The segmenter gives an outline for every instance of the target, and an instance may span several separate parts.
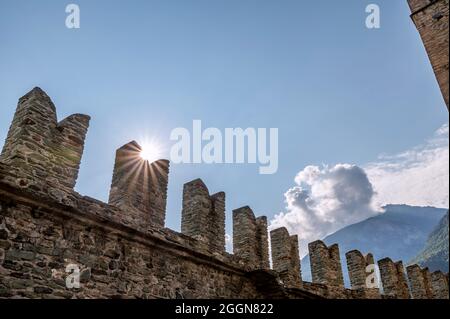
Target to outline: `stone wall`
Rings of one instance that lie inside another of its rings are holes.
[[[360,251],[356,250],[351,251],[346,253],[347,267],[351,285],[351,288],[359,292],[367,298],[374,298],[372,299],[380,298],[379,286],[378,279],[376,275],[374,258],[372,254],[363,255]]]
[[[287,284],[292,287],[302,287],[302,283],[298,242],[298,235],[290,236],[286,228],[283,227],[270,231],[271,245],[271,249],[273,269],[280,274],[281,279]]]
[[[404,268],[402,261],[394,262],[389,258],[385,258],[378,261],[380,272],[381,279],[383,286],[384,294],[392,298],[405,299],[409,299],[410,295],[405,275]]]
[[[267,232],[267,221],[265,217],[256,218],[251,208],[247,206],[233,210],[233,250],[234,254],[244,260],[249,267],[259,269],[268,269],[269,267]]]
[[[344,288],[344,282],[338,244],[332,245],[328,248],[323,241],[318,240],[318,241],[313,242],[308,245],[311,264],[311,269],[313,282],[335,287]]]
[[[433,295],[433,299],[449,299],[449,285],[448,274],[446,275],[440,271],[436,271],[431,274],[431,277],[432,283],[431,283]]]
[[[142,222],[149,223],[158,227],[164,227],[167,195],[167,191],[169,168],[169,162],[166,160],[160,160],[150,163],[140,157],[141,148],[134,140],[117,150],[109,199],[109,203],[122,209],[127,211],[128,214],[135,217],[136,222]]]
[[[208,189],[201,179],[197,179],[184,185],[183,192],[183,203],[181,229],[182,233],[206,242],[210,249],[219,253],[225,252],[225,193],[221,192],[210,196]]]
[[[210,195],[206,185],[199,179],[186,183],[183,191],[182,234],[164,227],[166,208],[169,162],[164,160],[149,163],[139,156],[140,146],[134,141],[117,150],[109,203],[105,203],[76,193],[73,189],[75,184],[88,125],[89,116],[75,115],[57,124],[55,106],[43,91],[37,88],[19,100],[18,107],[0,159],[0,298],[305,298],[309,299],[332,298],[352,299],[361,298],[409,298],[408,287],[401,262],[393,263],[389,258],[379,261],[384,292],[383,296],[378,289],[364,287],[365,266],[375,262],[370,255],[364,256],[355,250],[346,254],[353,289],[344,288],[338,244],[328,247],[320,241],[309,244],[313,282],[302,282],[297,235],[291,236],[285,228],[273,229],[271,233],[273,269],[269,266],[269,249],[267,217],[256,217],[250,207],[246,206],[233,211],[233,255],[225,252],[225,196],[223,192]],[[416,267],[410,267],[408,272],[413,298],[448,298],[448,275],[437,272],[430,274]],[[72,270],[80,274],[80,287],[69,287],[66,282]],[[426,293],[421,292],[426,279]]]
[[[58,123],[54,104],[44,91],[36,87],[20,99],[0,157],[0,161],[18,169],[19,176],[17,178],[18,186],[30,188],[41,191],[45,189],[54,196],[62,200],[65,196],[67,190],[71,190],[75,186],[84,146],[84,141],[90,120],[89,116],[78,114],[72,115]]]
[[[34,202],[29,198],[15,197],[10,193],[8,199],[13,201],[6,201],[3,192],[0,203],[0,222],[2,226],[0,245],[0,297],[53,298],[243,298],[264,298],[263,294],[259,292],[243,270],[230,260],[217,260],[206,254],[200,253],[201,249],[195,247],[187,248],[189,239],[168,231],[147,230],[144,234],[124,226],[93,219],[89,211],[67,211],[66,208],[42,207],[40,201]],[[66,289],[66,267],[72,264],[81,268],[81,289]],[[109,207],[101,205],[98,209],[106,213]],[[97,209],[94,205],[90,209]]]
[[[419,32],[432,65],[436,77],[446,104],[449,108],[449,0],[407,0],[411,9],[411,17]]]
[[[407,272],[408,279],[410,284],[410,290],[412,299],[433,299],[433,294],[431,284],[432,284],[431,275],[428,268],[422,269],[417,265],[411,265],[406,268]]]

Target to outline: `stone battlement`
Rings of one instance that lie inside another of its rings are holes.
[[[290,235],[285,227],[270,231],[272,270],[269,261],[269,236],[266,216],[257,217],[249,206],[233,210],[233,254],[225,252],[225,193],[221,192],[211,195],[202,180],[198,179],[184,184],[181,233],[165,228],[167,189],[169,178],[169,161],[161,160],[150,163],[139,156],[140,146],[135,142],[130,142],[117,150],[109,201],[105,203],[79,194],[74,191],[90,117],[83,115],[73,115],[58,123],[55,107],[49,97],[39,88],[35,88],[20,100],[0,158],[0,298],[271,298],[346,298],[442,298],[448,298],[448,276],[438,271],[432,274],[415,266],[407,267],[408,280],[401,262],[394,263],[388,258],[378,261],[384,292],[367,284],[379,281],[368,267],[374,264],[373,256],[355,251],[346,254],[352,289],[345,289],[338,244],[327,247],[321,240],[309,244],[313,282],[302,282],[297,235]],[[80,288],[68,288],[65,282],[67,264],[80,267]],[[374,277],[372,281],[365,280],[370,276]]]
[[[144,160],[140,157],[141,147],[134,141],[133,141],[117,149],[111,188],[110,192],[109,203],[122,209],[127,211],[128,214],[134,215],[137,223],[143,223],[150,224],[157,227],[164,227],[167,195],[167,191],[169,168],[169,161],[165,160],[161,160],[150,163]]]
[[[72,115],[58,123],[54,104],[44,91],[39,88],[35,88],[27,94],[20,98],[13,121],[11,125],[0,157],[0,161],[10,166],[20,169],[20,187],[29,187],[40,190],[47,188],[57,196],[64,196],[64,191],[70,191],[75,186],[84,146],[84,141],[89,125],[90,117],[85,115],[77,114]]]
[[[197,179],[184,185],[183,192],[183,203],[181,229],[182,233],[205,242],[211,250],[221,253],[225,252],[225,193],[221,192],[210,196],[208,189],[201,179]]]
[[[443,97],[448,109],[449,106],[449,0],[407,0],[411,10],[411,18],[418,30],[426,50]]]

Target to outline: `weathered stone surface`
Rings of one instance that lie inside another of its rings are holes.
[[[67,220],[62,211],[47,211],[38,221],[29,215],[25,206],[19,206],[23,208],[8,211],[2,210],[0,214],[8,219],[7,226],[14,229],[10,238],[11,248],[6,251],[5,259],[0,266],[2,277],[0,284],[7,284],[5,293],[16,295],[32,289],[38,295],[66,297],[71,293],[80,298],[109,298],[114,295],[144,298],[174,298],[176,290],[180,294],[198,298],[203,297],[217,298],[222,297],[237,298],[242,297],[255,298],[263,297],[255,288],[250,280],[245,278],[245,271],[238,268],[238,264],[230,260],[227,264],[208,256],[207,252],[202,253],[171,243],[158,240],[156,236],[142,233],[129,233],[127,228],[120,227],[113,231],[104,232],[102,225],[92,220]],[[53,250],[44,250],[37,253],[15,249],[15,233],[24,231],[29,222],[38,226],[39,235],[31,239],[31,243],[37,246],[46,238],[50,239],[53,247],[64,245],[66,250],[71,251],[71,260],[65,260]],[[61,280],[67,275],[65,271],[69,264],[76,264],[82,269],[80,275],[81,289],[67,289],[64,282],[51,274],[59,272]],[[74,240],[66,241],[61,231],[47,232],[50,227],[59,228],[63,226],[72,232],[80,232],[81,244]],[[37,273],[30,274],[37,269],[42,269]]]
[[[8,239],[8,232],[6,230],[2,229],[0,229],[0,240],[4,240]]]
[[[88,128],[90,120],[89,116],[78,114],[72,115],[58,123],[54,104],[44,91],[39,88],[35,88],[20,99],[0,157],[0,161],[6,164],[17,168],[20,175],[15,180],[15,184],[19,187],[33,187],[39,190],[47,190],[50,194],[60,193],[60,200],[64,200],[64,190],[72,190],[75,185],[78,174],[79,167],[84,147],[84,141]]]
[[[411,265],[406,268],[409,282],[410,286],[411,297],[414,299],[433,299],[432,284],[431,275],[428,268],[422,269],[417,265]]]
[[[358,293],[364,296],[368,299],[377,298],[375,299],[381,298],[379,288],[379,284],[375,269],[375,262],[372,254],[368,254],[364,256],[359,250],[353,250],[346,253],[346,256],[348,272],[352,289],[358,291]]]
[[[205,242],[211,251],[222,253],[225,251],[225,193],[221,192],[210,196],[207,186],[199,178],[184,185],[183,192],[183,203],[181,229],[182,233]]]
[[[314,284],[315,283],[325,284],[325,285],[343,288],[344,287],[344,283],[340,258],[339,249],[337,243],[328,247],[321,241],[319,240],[308,244],[311,266],[311,271]]]
[[[302,283],[299,252],[297,235],[290,236],[286,228],[283,227],[270,231],[271,243],[271,247],[273,270],[279,273],[280,277],[287,286],[292,287],[302,287]]]
[[[404,271],[403,262],[399,261],[395,263],[389,258],[385,258],[378,261],[380,272],[381,279],[383,286],[384,294],[389,297],[393,298],[404,299],[409,299],[410,295]]]
[[[449,299],[449,289],[448,274],[446,275],[440,271],[436,271],[431,274],[431,283],[433,295],[434,300],[435,299]]]
[[[449,0],[407,0],[411,9],[411,17],[419,32],[432,65],[436,77],[446,104],[449,108]]]
[[[11,249],[7,251],[5,258],[7,260],[34,260],[35,258],[35,253],[27,251],[12,249]]]
[[[270,269],[269,254],[268,231],[268,224],[266,216],[260,216],[256,218],[256,230],[257,252],[257,256],[260,263],[260,269]]]
[[[261,220],[257,221],[253,212],[250,207],[246,206],[241,208],[233,210],[233,250],[235,255],[243,259],[250,268],[259,268],[261,269],[268,268],[268,255],[267,232],[267,223],[265,223]]]
[[[165,221],[165,214],[167,198],[167,191],[169,167],[169,161],[165,160],[160,160],[150,163],[140,156],[142,149],[134,140],[117,150],[109,201],[110,204],[127,211],[136,221],[149,223],[158,227],[164,227]]]

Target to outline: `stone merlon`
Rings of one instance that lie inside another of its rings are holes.
[[[384,294],[390,297],[400,299],[409,299],[410,296],[404,270],[403,263],[400,261],[394,263],[390,258],[385,258],[378,261],[379,269],[384,292]]]
[[[308,244],[311,267],[311,271],[313,282],[338,287],[344,287],[344,283],[341,263],[340,259],[339,248],[337,244],[327,247],[323,241],[319,240]]]
[[[58,123],[56,109],[49,96],[41,88],[36,87],[20,99],[0,157],[0,161],[10,166],[20,168],[19,186],[24,187],[30,186],[50,194],[62,194],[62,190],[73,190],[77,179],[81,160],[84,148],[84,142],[89,126],[90,116],[79,114],[72,115]]]
[[[302,287],[302,283],[299,254],[298,241],[298,236],[296,235],[290,236],[289,233],[285,227],[281,227],[270,231],[272,261],[274,270],[279,273],[281,278],[286,285],[293,287]]]
[[[419,266],[415,264],[408,266],[406,269],[408,278],[410,285],[411,298],[416,299],[433,299],[432,284],[431,274],[427,268],[423,269]]]
[[[148,223],[157,227],[164,227],[167,196],[167,191],[169,168],[169,160],[160,160],[150,163],[140,157],[141,148],[137,142],[133,141],[117,149],[112,182],[109,199],[109,203],[122,209],[144,223]]]
[[[433,298],[436,299],[449,299],[449,290],[448,273],[447,275],[445,274],[441,271],[436,271],[431,274],[431,281],[432,279],[431,285],[433,293]]]
[[[370,299],[376,299],[380,298],[379,283],[375,267],[375,263],[373,255],[369,252],[367,255],[363,255],[359,250],[353,250],[346,253],[347,267],[351,285],[351,288],[358,291],[359,293],[364,294],[365,298]]]
[[[181,229],[182,233],[205,242],[211,251],[222,253],[225,251],[225,192],[220,192],[210,196],[209,190],[201,179],[197,179],[185,184],[183,188],[183,201]]]
[[[256,219],[254,214],[251,208],[247,206],[233,210],[233,250],[235,255],[241,257],[246,262],[249,267],[262,269],[267,268],[269,264],[268,257],[267,226],[267,220],[264,218]]]

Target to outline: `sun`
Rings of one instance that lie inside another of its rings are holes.
[[[153,142],[146,142],[141,145],[141,149],[140,156],[143,160],[150,162],[150,163],[160,159],[161,153],[162,155],[161,149],[157,143]]]

